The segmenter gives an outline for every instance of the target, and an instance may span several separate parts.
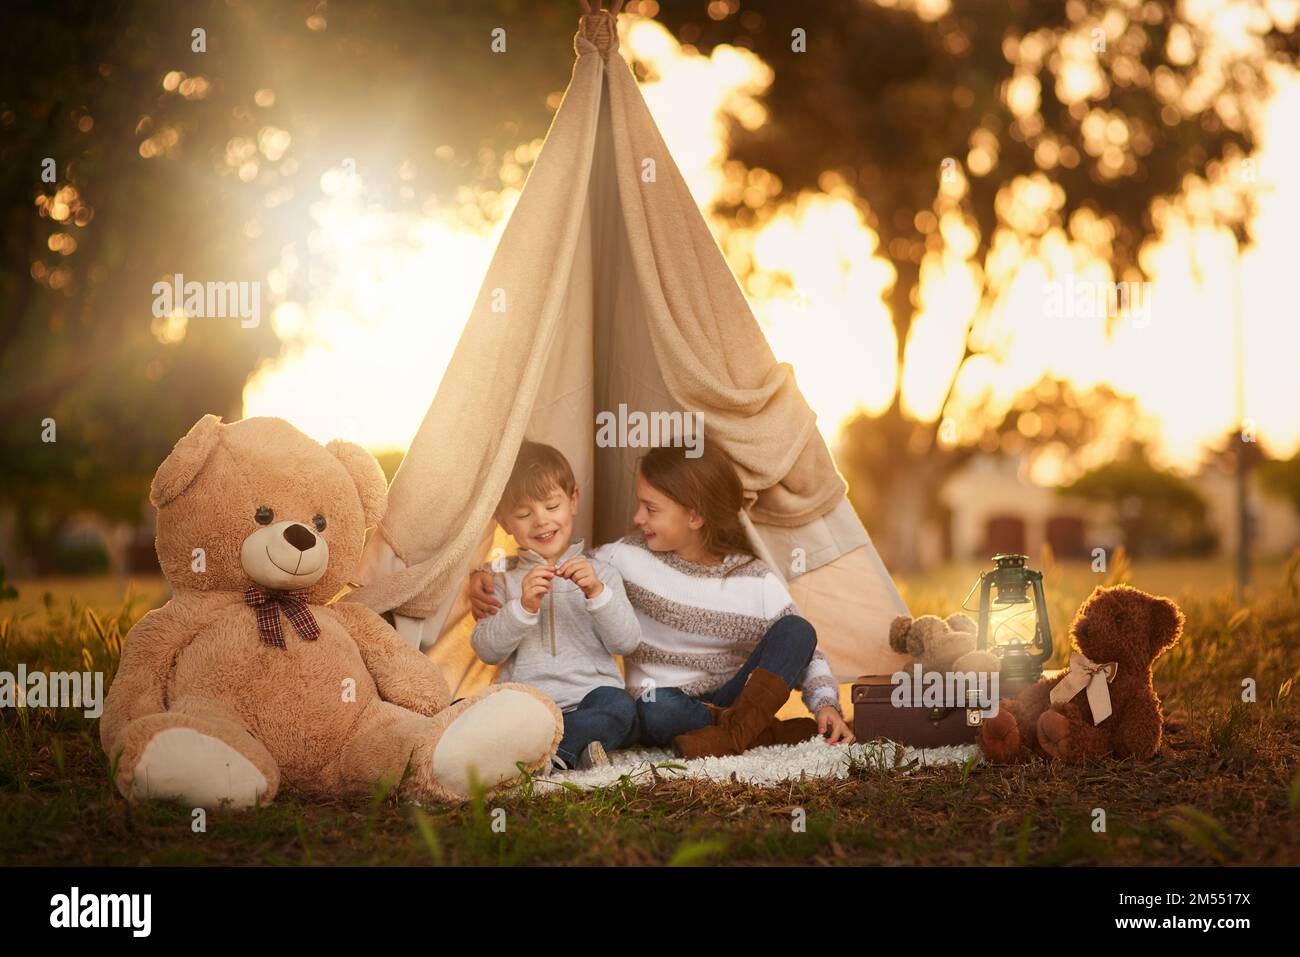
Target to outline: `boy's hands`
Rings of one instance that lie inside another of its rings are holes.
[[[838,711],[829,705],[818,709],[816,717],[819,732],[829,744],[853,744],[857,739]]]
[[[563,563],[555,572],[561,577],[569,579],[581,588],[586,598],[590,600],[599,596],[603,592],[604,587],[590,561],[583,557],[577,556]]]
[[[582,589],[586,598],[591,599],[598,597],[605,588],[588,559],[576,557],[566,562],[557,569],[549,566],[538,566],[524,578],[521,602],[526,610],[533,614],[537,613],[542,596],[549,590],[552,579],[557,574],[572,581]],[[475,569],[470,576],[468,595],[471,612],[476,622],[497,613],[502,605],[493,592],[491,575],[480,569]]]
[[[492,616],[502,607],[501,602],[494,595],[491,576],[487,572],[477,569],[471,573],[468,594],[472,615],[476,621]]]
[[[557,573],[555,567],[539,565],[525,575],[521,588],[521,603],[525,610],[531,614],[536,614],[539,610],[542,598],[550,589],[552,580]]]

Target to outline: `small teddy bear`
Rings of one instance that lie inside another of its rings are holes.
[[[1035,753],[1058,760],[1076,763],[1108,754],[1149,758],[1160,748],[1164,716],[1152,683],[1153,662],[1180,639],[1184,615],[1172,600],[1151,595],[1127,585],[1098,587],[1080,608],[1071,626],[1073,652],[1066,674],[1040,680],[1012,699],[1000,702],[998,714],[983,721],[979,740],[985,756],[997,763],[1023,762]]]
[[[892,650],[910,655],[921,663],[925,672],[997,672],[1000,666],[998,658],[989,651],[977,649],[977,624],[968,616],[957,612],[945,620],[929,614],[915,619],[908,616],[897,616],[891,624],[889,641]]]

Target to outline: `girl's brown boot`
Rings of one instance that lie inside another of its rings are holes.
[[[716,715],[714,724],[674,738],[675,749],[683,758],[730,755],[738,754],[754,746],[774,722],[776,713],[784,705],[790,694],[790,688],[779,675],[757,667],[749,676],[745,685],[732,705]]]
[[[818,728],[816,720],[812,718],[801,717],[792,719],[774,719],[751,746],[754,747],[803,743],[818,734]]]

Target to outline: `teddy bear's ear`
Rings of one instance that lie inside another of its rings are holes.
[[[892,621],[889,633],[889,643],[892,650],[899,653],[907,653],[907,638],[913,619],[909,616],[899,615]]]
[[[149,502],[156,507],[162,507],[176,498],[191,484],[201,471],[219,442],[222,425],[220,416],[208,414],[202,417],[176,445],[157,470],[150,487]]]
[[[945,620],[950,630],[961,633],[966,633],[974,635],[978,633],[978,626],[976,622],[966,614],[958,612],[948,616]]]
[[[1152,624],[1150,638],[1151,652],[1153,659],[1178,641],[1186,618],[1176,603],[1167,598],[1155,598],[1151,613]]]
[[[382,518],[386,510],[387,498],[387,481],[375,457],[368,451],[355,443],[336,439],[326,444],[326,449],[344,465],[357,488],[363,508],[366,527],[377,524]]]

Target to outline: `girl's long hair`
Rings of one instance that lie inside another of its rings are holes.
[[[740,517],[744,502],[743,486],[729,458],[715,445],[705,442],[699,446],[701,453],[697,458],[688,458],[683,447],[663,446],[653,448],[642,457],[638,466],[641,476],[653,487],[679,504],[698,513],[704,521],[701,531],[704,546],[711,554],[724,558],[731,553],[740,553],[753,558],[754,554]]]

